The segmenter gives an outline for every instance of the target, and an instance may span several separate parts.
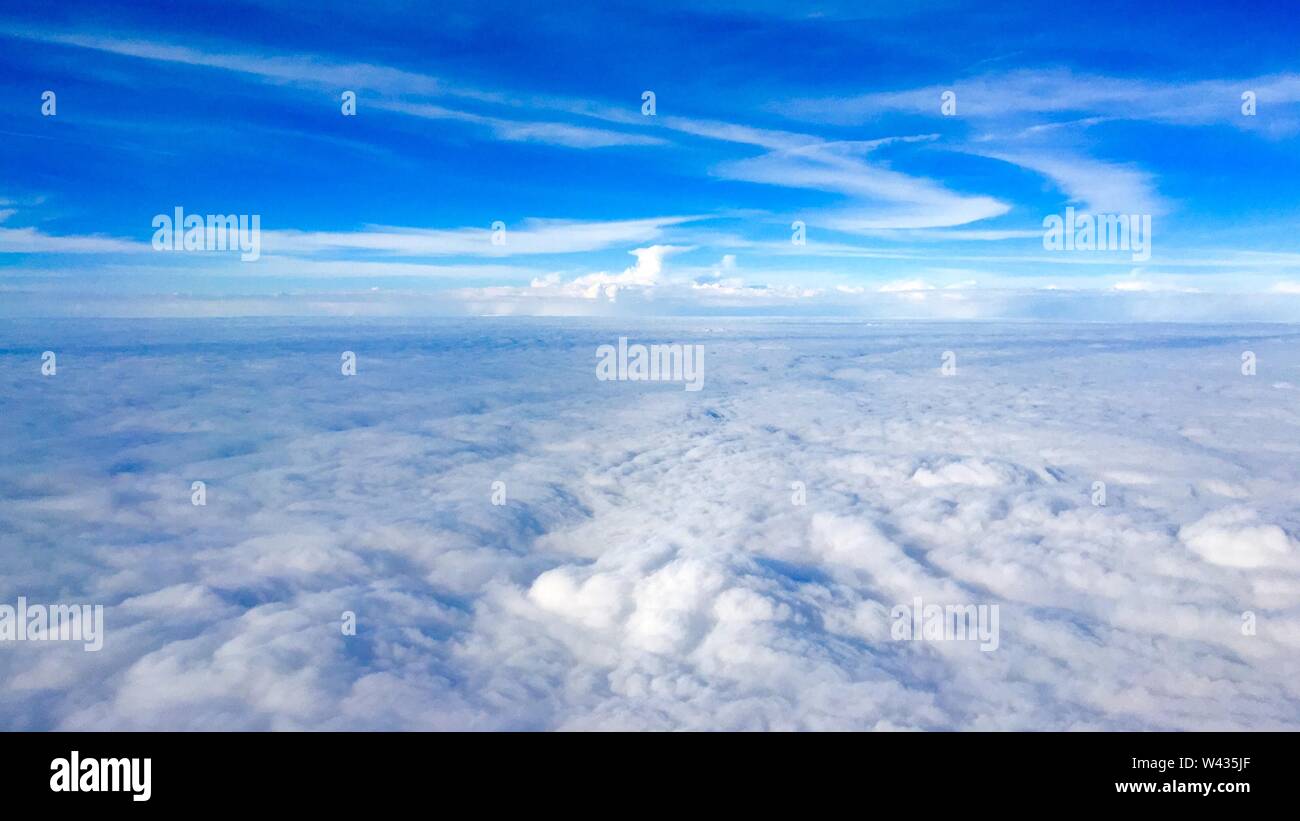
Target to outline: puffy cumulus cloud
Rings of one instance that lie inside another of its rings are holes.
[[[995,278],[990,282],[964,277],[974,272],[965,268],[925,268],[926,278],[882,279],[873,275],[863,284],[807,284],[799,271],[745,267],[735,254],[724,254],[714,265],[685,264],[667,259],[673,254],[697,250],[697,246],[655,245],[630,250],[637,262],[616,275],[603,271],[577,275],[552,272],[534,277],[528,286],[470,287],[443,292],[436,301],[441,312],[455,314],[530,316],[637,317],[709,315],[836,316],[880,319],[920,319],[997,320],[1053,318],[1092,321],[1293,321],[1300,313],[1300,304],[1289,296],[1208,292],[1164,275],[1151,279],[1137,279],[1139,268],[1117,283],[1111,277],[1085,278],[1070,288]],[[394,292],[375,299],[355,298],[337,304],[340,312],[382,315],[428,313],[428,297]]]
[[[0,644],[0,725],[13,729],[293,728],[1132,729],[1300,728],[1300,573],[1294,493],[1300,472],[1290,370],[1298,336],[1292,326],[884,323],[797,320],[497,319],[424,321],[14,322],[0,360],[0,405],[12,432],[0,442],[0,600],[104,603],[107,634],[100,653],[65,644]],[[618,339],[705,345],[705,388],[595,380],[595,349]],[[915,603],[999,606],[997,650],[981,651],[979,641],[896,641],[894,609]],[[662,252],[644,253],[628,278],[659,279]],[[58,375],[39,376],[40,351],[58,351]],[[1260,376],[1240,376],[1240,351],[1257,352]],[[339,374],[341,351],[357,352],[357,376]],[[697,285],[736,276],[734,264],[722,263]],[[207,482],[207,506],[190,504],[194,480]],[[944,351],[956,353],[954,376],[940,371]],[[341,630],[345,612],[356,614],[356,635]]]
[[[1179,531],[1179,537],[1191,550],[1213,564],[1230,567],[1300,569],[1300,547],[1295,539],[1277,525],[1257,523],[1257,513],[1245,508],[1230,508],[1207,515]]]
[[[934,487],[948,485],[968,485],[980,487],[994,487],[1009,484],[1015,481],[1017,472],[1014,467],[1002,466],[978,459],[958,459],[947,461],[937,468],[921,467],[911,476],[912,481],[924,487]]]
[[[692,267],[666,272],[665,258],[673,254],[694,250],[695,246],[654,245],[629,251],[637,261],[619,274],[597,272],[566,279],[557,272],[533,278],[528,287],[499,286],[465,289],[452,293],[452,299],[477,313],[539,315],[600,315],[618,312],[617,303],[631,313],[643,314],[648,311],[692,311],[702,306],[765,307],[821,298],[825,293],[824,289],[784,285],[750,284],[740,275],[735,254],[724,254],[717,264],[702,273]]]
[[[1190,293],[1199,293],[1199,289],[1165,283],[1130,278],[1117,282],[1111,286],[1114,291],[1123,292],[1167,292]]]
[[[587,299],[605,298],[612,301],[617,299],[620,288],[650,289],[663,283],[663,268],[665,255],[690,249],[686,247],[666,245],[654,245],[629,251],[636,259],[636,263],[617,275],[600,272],[579,276],[565,283],[557,273],[533,279],[527,293],[534,296],[551,297],[579,297]]]
[[[876,290],[881,293],[898,293],[919,292],[931,290],[935,287],[921,280],[913,279],[911,280],[898,280],[885,283]]]

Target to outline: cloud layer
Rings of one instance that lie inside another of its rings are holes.
[[[107,637],[99,654],[59,644],[0,644],[0,725],[8,729],[471,728],[949,729],[1300,728],[1300,523],[1293,497],[1300,471],[1294,329],[1280,326],[1025,325],[706,320],[501,320],[425,322],[11,322],[0,346],[0,406],[11,429],[0,445],[0,598],[106,604]],[[595,348],[618,340],[704,344],[705,389],[595,380]],[[918,596],[929,602],[1000,605],[1000,646],[891,640],[889,610]],[[56,350],[58,375],[40,376],[40,353]],[[340,375],[340,352],[357,353],[357,376]],[[190,504],[194,480],[207,482],[207,506]],[[1257,355],[1257,376],[1241,375],[1244,350]],[[357,636],[342,635],[342,612],[357,614]],[[940,375],[945,352],[955,354],[955,375]],[[491,504],[496,481],[505,483],[505,505]]]

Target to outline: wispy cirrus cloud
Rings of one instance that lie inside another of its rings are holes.
[[[454,121],[486,127],[498,139],[584,148],[663,145],[666,140],[643,132],[647,120],[620,109],[560,98],[521,99],[507,94],[462,89],[431,76],[370,64],[341,64],[311,56],[261,56],[207,51],[190,47],[121,38],[60,33],[16,34],[41,40],[132,57],[236,72],[269,81],[335,89],[354,85],[374,89],[387,96],[366,103],[378,109],[420,118]],[[832,191],[875,200],[877,206],[844,211],[828,216],[825,225],[843,231],[941,227],[965,224],[1005,213],[1007,206],[991,198],[958,195],[933,182],[879,166],[861,159],[872,149],[891,142],[924,139],[928,137],[896,137],[851,143],[824,140],[816,136],[715,120],[670,115],[654,120],[661,128],[715,141],[766,148],[772,154],[720,164],[714,171],[721,176],[788,187]],[[639,134],[580,124],[497,116],[411,99],[438,96],[461,97],[477,101],[556,111],[642,129]]]
[[[758,157],[726,163],[715,169],[715,173],[728,178],[782,186],[837,192],[849,196],[854,203],[820,213],[817,217],[819,223],[833,229],[851,233],[889,229],[921,229],[962,225],[1002,215],[1009,210],[1009,205],[990,197],[960,195],[933,181],[897,172],[863,159],[881,145],[883,141],[862,142],[823,142],[770,152]]]
[[[1081,138],[1087,128],[1119,120],[1142,121],[1184,126],[1222,124],[1273,135],[1287,134],[1300,127],[1300,75],[1283,73],[1232,80],[1212,79],[1177,82],[1077,73],[1059,67],[984,74],[947,83],[844,97],[801,98],[771,103],[767,109],[796,120],[839,125],[866,124],[891,114],[909,114],[942,121],[941,94],[955,92],[957,120],[972,123],[975,130],[966,140],[969,152],[996,158],[1044,175],[1072,200],[1096,211],[1159,214],[1171,206],[1157,191],[1155,174],[1130,162],[1105,161],[1092,156],[1092,142]],[[1242,116],[1242,94],[1253,93],[1257,105],[1272,109],[1270,118]]]
[[[53,44],[76,47],[145,60],[230,72],[265,82],[334,91],[345,89],[377,92],[380,98],[363,103],[378,109],[419,118],[449,120],[485,126],[499,139],[550,144],[578,148],[663,144],[660,138],[552,121],[515,119],[427,103],[411,102],[410,98],[449,97],[484,104],[519,106],[507,95],[462,86],[430,75],[369,63],[342,63],[312,55],[263,55],[212,51],[181,45],[138,39],[74,33],[0,29],[4,35]]]
[[[138,242],[126,239],[92,235],[53,235],[31,227],[25,228],[0,228],[0,253],[81,254],[113,254],[150,252],[153,248],[146,242]]]
[[[521,227],[505,227],[500,245],[493,242],[495,232],[489,228],[463,228],[448,230],[382,226],[374,226],[358,231],[316,231],[276,230],[263,232],[263,248],[270,254],[317,254],[356,251],[398,256],[500,256],[579,253],[651,241],[662,236],[665,229],[700,219],[696,216],[671,216],[630,220],[584,221],[533,218],[523,221]]]
[[[149,244],[128,239],[97,235],[81,235],[63,236],[46,233],[35,227],[16,228],[0,226],[0,253],[31,254],[53,253],[60,254],[104,254],[137,253],[153,250]],[[0,209],[0,224],[19,212],[13,208]]]
[[[1160,214],[1168,210],[1168,202],[1157,192],[1154,175],[1130,164],[1107,162],[1058,150],[1055,154],[1035,149],[1027,151],[991,152],[984,155],[1040,173],[1052,181],[1071,201],[1079,203],[1093,213],[1119,213]]]
[[[0,34],[8,37],[80,48],[144,60],[228,71],[267,81],[311,87],[358,88],[395,94],[442,95],[446,94],[490,101],[494,99],[492,95],[464,88],[452,88],[437,77],[369,63],[345,63],[304,55],[265,55],[215,51],[134,37],[123,37],[99,34],[15,28],[11,27],[0,28]]]
[[[978,120],[1004,120],[1008,117],[1074,119],[1092,114],[1102,118],[1142,120],[1191,125],[1222,123],[1245,128],[1259,127],[1260,121],[1241,116],[1242,93],[1253,90],[1260,105],[1289,106],[1300,104],[1300,74],[1283,73],[1235,79],[1209,79],[1178,82],[1078,73],[1062,68],[1039,68],[984,74],[939,84],[892,91],[879,91],[853,96],[806,97],[770,103],[767,109],[794,119],[847,125],[864,123],[893,112],[939,118],[941,94],[951,90],[957,94],[957,115]]]
[[[666,141],[657,137],[559,122],[525,121],[484,115],[427,103],[415,103],[382,100],[371,103],[374,108],[425,119],[457,121],[485,126],[499,139],[511,141],[536,142],[578,148],[600,148],[614,146],[642,146],[663,145]]]

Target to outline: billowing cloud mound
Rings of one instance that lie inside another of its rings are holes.
[[[0,444],[0,601],[103,603],[107,635],[97,654],[70,643],[0,642],[0,725],[8,729],[523,728],[915,729],[1300,728],[1300,444],[1295,330],[1268,326],[965,325],[749,320],[507,320],[422,322],[153,322],[11,323],[0,357],[0,404],[8,429]],[[618,341],[705,345],[704,388],[595,379],[596,349]],[[893,610],[915,602],[999,607],[996,649],[965,640],[898,640]],[[57,352],[58,374],[41,376],[41,351]],[[342,352],[356,352],[357,375],[341,375]],[[206,506],[192,505],[192,482],[206,483]],[[1258,375],[1241,374],[1245,350],[1255,353]],[[356,614],[356,635],[343,631],[344,612]]]

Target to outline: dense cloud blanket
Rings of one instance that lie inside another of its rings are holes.
[[[418,322],[168,321],[9,322],[0,334],[0,601],[104,605],[103,649],[90,653],[76,642],[0,641],[0,727],[7,729],[376,729],[399,728],[1023,729],[1300,728],[1300,331],[1286,326],[939,324],[740,320],[483,320]],[[703,345],[703,386],[596,379],[597,348],[628,342]],[[997,642],[899,639],[897,607],[924,603],[998,608]],[[56,353],[57,373],[42,375],[44,351]],[[343,375],[343,352],[355,353],[356,375]]]

